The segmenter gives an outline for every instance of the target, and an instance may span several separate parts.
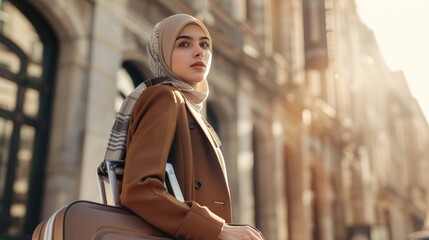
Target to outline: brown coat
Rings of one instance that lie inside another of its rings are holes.
[[[169,85],[156,85],[145,90],[136,102],[130,123],[128,134],[125,172],[122,186],[121,203],[147,221],[170,235],[178,238],[195,239],[217,239],[225,221],[231,223],[231,204],[229,190],[224,173],[224,169],[216,152],[215,146],[207,131],[206,126],[195,110],[187,106],[181,93]],[[168,193],[163,184],[165,177],[165,166],[167,161],[172,163],[185,199],[185,204],[179,201]]]

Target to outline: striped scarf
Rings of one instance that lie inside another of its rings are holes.
[[[135,103],[144,90],[153,85],[162,84],[170,84],[182,93],[189,105],[198,111],[202,109],[203,102],[206,98],[205,94],[194,90],[191,86],[182,81],[167,77],[157,77],[145,81],[136,87],[136,89],[127,96],[123,102],[119,111],[116,115],[116,118],[112,127],[109,138],[104,160],[125,160],[125,154],[129,124]],[[208,122],[205,121],[210,130],[212,137],[218,146],[221,145],[218,137]]]
[[[109,138],[105,155],[105,160],[125,160],[125,154],[127,137],[129,124],[134,107],[137,100],[143,91],[149,87],[153,85],[159,84],[167,81],[170,77],[164,77],[162,78],[156,78],[147,80],[137,86],[125,99],[122,104],[118,113],[116,114],[116,118],[112,127]]]

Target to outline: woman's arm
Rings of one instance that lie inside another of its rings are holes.
[[[122,185],[121,203],[154,226],[172,236],[199,239],[217,239],[224,224],[224,220],[211,212],[208,208],[201,206],[195,202],[182,203],[169,194],[163,183],[165,179],[165,168],[176,131],[176,127],[179,108],[184,107],[183,102],[177,97],[169,86],[160,85],[147,89],[136,103],[130,123],[124,177]]]

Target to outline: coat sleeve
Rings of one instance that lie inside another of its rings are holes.
[[[191,201],[183,203],[168,193],[163,183],[165,179],[165,168],[176,129],[178,110],[183,103],[168,86],[156,86],[148,89],[141,95],[134,108],[129,128],[125,164],[124,178],[122,184],[121,203],[128,208],[154,226],[168,234],[177,238],[194,239],[217,239],[225,221],[213,213],[207,208]]]

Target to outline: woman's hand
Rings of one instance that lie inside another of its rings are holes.
[[[264,240],[264,238],[260,232],[248,225],[231,225],[225,224],[219,236],[219,240]]]

